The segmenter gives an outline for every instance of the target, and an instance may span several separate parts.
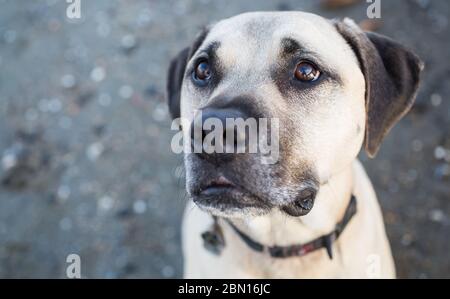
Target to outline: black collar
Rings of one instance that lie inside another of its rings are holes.
[[[325,248],[330,259],[332,259],[332,243],[337,239],[356,212],[356,199],[353,194],[341,221],[337,223],[335,229],[328,234],[324,235],[305,244],[298,244],[287,246],[266,246],[253,240],[247,235],[238,229],[232,222],[225,218],[227,222],[246,244],[252,249],[258,252],[267,252],[272,258],[284,258],[296,256],[302,256],[319,249]],[[214,253],[219,254],[225,245],[225,241],[216,217],[214,217],[214,224],[211,230],[203,233],[202,236],[205,248]]]

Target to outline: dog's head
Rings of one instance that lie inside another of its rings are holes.
[[[278,137],[279,155],[275,164],[261,163],[261,153],[227,154],[185,153],[187,191],[197,205],[215,214],[225,216],[237,216],[249,214],[262,214],[274,208],[282,210],[292,216],[302,216],[310,211],[320,186],[335,174],[346,169],[355,158],[363,143],[369,156],[375,155],[383,138],[392,127],[410,108],[414,100],[422,64],[418,57],[394,41],[378,34],[362,32],[351,20],[338,21],[330,20],[311,14],[296,12],[260,13],[244,14],[218,22],[204,30],[190,47],[185,49],[173,60],[169,70],[168,85],[169,108],[173,118],[181,117],[195,123],[196,110],[204,112],[201,122],[210,117],[222,120],[229,118],[278,119]],[[192,137],[192,127],[182,126],[185,140]]]

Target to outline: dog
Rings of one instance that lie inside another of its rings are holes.
[[[172,118],[184,118],[194,122],[196,111],[204,111],[210,118],[279,118],[279,160],[272,164],[261,163],[260,154],[185,153],[186,187],[190,200],[185,210],[182,227],[182,240],[185,278],[395,278],[395,268],[379,205],[371,183],[357,157],[362,145],[370,158],[375,156],[384,137],[412,106],[418,89],[423,63],[413,52],[389,38],[375,33],[363,32],[351,19],[331,20],[305,12],[252,12],[235,16],[206,27],[196,38],[192,45],[184,49],[172,60],[168,74],[167,92],[169,108]],[[182,125],[181,131],[185,139],[192,139],[192,128]]]

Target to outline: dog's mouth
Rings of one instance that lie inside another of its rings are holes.
[[[259,210],[260,214],[271,207],[264,201],[241,186],[231,181],[221,174],[218,177],[207,180],[192,192],[192,196],[193,200],[199,207],[214,213],[217,212],[221,213],[236,212],[243,209]]]
[[[201,208],[214,214],[220,214],[224,216],[233,214],[235,215],[245,211],[250,211],[254,214],[263,215],[273,208],[277,208],[289,215],[294,217],[298,217],[306,215],[312,210],[318,189],[315,185],[311,184],[307,186],[297,195],[296,199],[284,205],[275,205],[249,191],[244,187],[237,184],[228,179],[222,175],[206,180],[191,192],[193,201]]]
[[[235,189],[237,189],[237,188],[233,183],[223,176],[220,176],[216,179],[214,179],[207,183],[202,185],[199,189],[198,191],[198,195],[203,196],[212,196],[219,195],[223,193],[231,192]]]

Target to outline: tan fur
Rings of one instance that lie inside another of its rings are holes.
[[[211,227],[212,217],[192,203],[187,205],[183,222],[183,249],[186,278],[361,278],[374,277],[391,278],[395,277],[394,265],[385,232],[382,217],[374,191],[363,168],[356,158],[364,138],[365,120],[365,82],[355,54],[329,21],[315,15],[297,12],[279,13],[248,13],[222,21],[213,26],[203,45],[218,40],[221,44],[218,55],[226,71],[224,79],[210,97],[201,99],[190,82],[183,82],[181,101],[181,116],[192,120],[194,110],[206,106],[211,98],[224,93],[235,94],[252,93],[261,101],[270,101],[274,111],[280,115],[287,124],[295,122],[300,130],[293,130],[290,137],[293,143],[286,168],[299,167],[304,161],[312,163],[321,185],[314,207],[308,215],[297,218],[288,216],[276,209],[267,214],[256,216],[243,213],[237,217],[232,218],[233,223],[255,240],[266,245],[289,245],[307,242],[332,231],[342,217],[352,193],[356,196],[358,211],[338,240],[333,245],[335,259],[329,260],[324,248],[299,258],[276,259],[249,249],[225,221],[220,223],[224,233],[226,246],[221,255],[216,256],[204,249],[200,235]],[[278,41],[285,36],[291,36],[316,53],[325,64],[340,75],[342,81],[340,86],[329,84],[317,91],[312,97],[284,99],[267,74],[279,51]],[[286,185],[262,186],[282,200],[291,190]],[[186,158],[187,181],[194,179],[190,169],[190,161]],[[254,33],[249,35],[248,30],[255,28]],[[255,106],[264,103],[255,102]]]

